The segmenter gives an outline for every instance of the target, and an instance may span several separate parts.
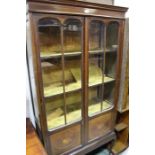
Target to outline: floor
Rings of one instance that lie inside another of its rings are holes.
[[[29,119],[26,119],[26,155],[47,155],[47,154],[44,148],[37,135],[34,128],[33,127]]]

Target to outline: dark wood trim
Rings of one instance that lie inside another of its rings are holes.
[[[85,93],[84,87],[85,89],[84,82],[82,82],[86,79],[84,79],[85,77],[84,70],[85,70],[83,66],[86,64],[84,64],[85,58],[85,45],[84,41],[85,43],[84,38],[85,33],[84,26],[84,17],[82,20],[82,33],[81,40],[82,38],[81,45],[82,54],[81,57],[81,85],[82,89],[81,91],[82,95],[81,93],[82,97],[82,103],[81,107],[82,113],[82,117],[81,128],[82,126],[81,131],[81,141],[82,145],[85,145],[85,135],[84,137],[85,133],[85,122],[84,124],[85,120],[85,105],[84,107],[85,103],[84,105],[85,101],[85,97],[84,93]]]
[[[105,136],[112,132],[114,132],[114,130],[109,130],[106,135],[103,136],[103,135],[95,138],[88,141],[88,145],[96,141],[101,139]]]
[[[126,18],[113,17],[103,16],[89,15],[84,15],[72,14],[58,13],[52,13],[48,12],[50,13],[46,12],[32,12],[33,16],[37,16],[35,17],[38,18],[36,17],[41,18],[42,15],[42,18],[45,16],[49,17],[52,16],[50,17],[55,16],[57,18],[61,18],[63,16],[68,16],[78,18],[80,19],[82,17],[97,18],[98,20],[102,20],[102,22],[104,18],[104,23],[106,23],[108,21],[114,20],[118,22],[120,22],[120,21],[125,19]]]
[[[62,71],[63,85],[63,90],[64,104],[64,111],[65,125],[67,124],[67,117],[66,119],[67,115],[66,117],[67,112],[66,103],[66,99],[65,84],[65,72],[64,74],[65,67],[64,52],[64,36],[63,27],[61,24],[60,34],[61,42],[61,46],[62,58],[61,62],[62,60]]]
[[[76,151],[82,148],[83,146],[84,145],[80,145],[72,149],[71,150],[61,154],[62,155],[67,155],[72,154],[72,152]]]
[[[89,48],[88,45],[89,47],[88,36],[88,20],[86,17],[84,20],[84,46],[83,44],[84,48],[84,78],[83,82],[84,90],[84,103],[86,103],[82,106],[84,106],[84,112],[85,110],[84,115],[84,136],[83,134],[84,138],[84,144],[87,144],[88,138],[88,73],[89,75],[88,70],[88,52]]]
[[[89,16],[107,17],[120,18],[124,18],[124,12],[113,9],[113,10],[102,8],[103,9],[92,8],[88,6],[82,7],[81,7],[74,5],[57,4],[51,3],[52,4],[47,3],[35,2],[29,2],[28,5],[28,10],[29,12],[46,13],[63,14],[72,15]]]
[[[119,46],[117,52],[117,61],[115,77],[116,81],[115,86],[115,94],[114,92],[115,95],[114,96],[115,110],[117,110],[117,105],[116,104],[118,100],[119,86],[120,80],[120,76],[121,68],[120,67],[122,59],[122,44],[123,46],[122,41],[123,41],[121,37],[122,23],[117,23],[119,24],[118,27],[119,25],[118,34],[118,44]],[[110,20],[109,25],[111,22]]]
[[[66,15],[64,14],[62,15],[55,14],[51,13],[53,14],[49,13],[33,13],[31,14],[35,17],[35,21],[37,24],[39,20],[46,18],[51,18],[56,19],[60,22],[60,26],[64,24],[64,22],[68,19],[78,19],[82,24],[83,20],[83,17],[79,16],[71,15]]]
[[[27,0],[27,2],[38,2],[52,4],[59,4],[74,6],[82,7],[86,7],[86,6],[90,8],[101,9],[109,10],[114,11],[126,12],[128,9],[127,7],[115,6],[114,5],[100,4],[90,2],[74,1],[73,3],[73,0],[51,0],[53,1],[49,0]]]
[[[103,80],[102,93],[102,99],[104,96],[104,84],[105,86],[104,79],[105,68],[106,60],[106,51],[105,53],[106,49],[106,37],[107,25],[107,21],[104,22],[103,18],[102,21],[103,19],[104,25],[104,30],[103,43],[104,57],[104,61],[103,59],[104,63],[104,66],[103,71],[104,71],[103,75],[103,79],[102,82]],[[102,112],[103,107],[101,110]],[[103,106],[103,104],[100,105]]]

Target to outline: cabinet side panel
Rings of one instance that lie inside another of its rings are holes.
[[[121,78],[119,96],[118,107],[118,111],[120,111],[120,112],[127,108],[128,107],[127,103],[128,105],[128,101],[126,100],[124,100],[124,98],[128,98],[128,84],[129,86],[128,81],[129,83],[128,79],[129,81],[128,77],[129,79],[128,74],[128,69],[129,65],[128,67],[129,59],[128,61],[129,57],[129,19],[126,19],[125,22],[124,37],[123,53],[122,62],[122,66],[121,70],[122,68]]]
[[[29,72],[31,87],[32,93],[32,97],[35,115],[35,118],[36,122],[39,126],[41,129],[40,124],[39,114],[40,116],[38,104],[37,89],[35,79],[35,69],[34,60],[34,56],[32,52],[32,39],[31,34],[30,21],[28,20],[26,24],[28,25],[26,25],[27,27],[27,48],[28,60]]]

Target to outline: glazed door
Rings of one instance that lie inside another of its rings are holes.
[[[36,15],[35,19],[37,24],[37,32],[39,45],[38,49],[39,53],[40,65],[40,70],[42,81],[43,92],[42,94],[44,103],[43,104],[45,108],[46,118],[47,124],[47,128],[48,132],[57,130],[79,122],[79,125],[83,119],[82,115],[83,99],[83,88],[82,81],[83,77],[82,73],[83,67],[82,69],[83,59],[83,18],[76,17],[72,16],[64,16],[62,15],[60,16],[48,14],[46,15]]]
[[[117,69],[116,66],[117,60],[118,38],[118,26],[117,22],[112,22],[108,20],[101,18],[95,18],[91,17],[86,19],[86,24],[88,28],[88,35],[87,39],[88,53],[87,55],[88,59],[88,66],[87,64],[88,72],[88,82],[87,86],[88,94],[87,100],[88,106],[88,139],[89,141],[100,137],[112,130],[112,122],[113,116],[112,111],[114,108],[114,97],[116,78],[115,74]]]
[[[42,106],[45,114],[44,119],[46,123],[46,131],[48,131],[49,139],[53,154],[59,154],[86,144],[90,141],[105,135],[113,129],[112,124],[114,104],[114,99],[116,88],[116,81],[117,60],[119,44],[118,42],[119,26],[117,22],[102,18],[58,15],[46,14],[36,14],[34,20],[36,25],[38,49],[38,71],[40,74],[41,79],[40,84],[42,101]]]

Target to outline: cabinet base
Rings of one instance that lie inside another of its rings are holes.
[[[75,150],[76,151],[68,152],[61,155],[69,155],[67,154],[76,155],[85,155],[85,154],[90,152],[101,146],[110,142],[116,139],[116,135],[115,132],[110,132],[110,133],[99,139],[95,140],[90,143],[89,143],[86,145]]]

